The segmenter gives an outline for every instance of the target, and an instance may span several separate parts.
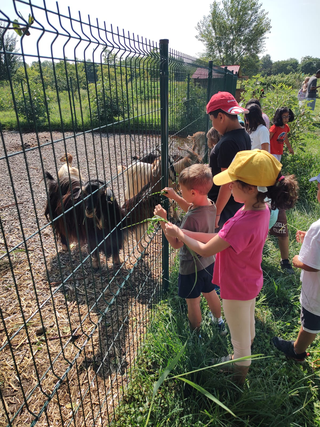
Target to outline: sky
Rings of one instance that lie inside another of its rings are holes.
[[[93,24],[98,17],[100,25],[104,21],[108,30],[113,24],[113,29],[119,27],[120,31],[124,30],[157,43],[162,39],[169,39],[169,47],[174,50],[192,56],[197,56],[204,51],[204,45],[196,39],[197,32],[196,26],[210,11],[211,0],[196,0],[192,2],[182,2],[178,0],[162,0],[158,2],[147,0],[59,0],[59,6],[60,12],[67,15],[69,5],[72,17],[78,18],[78,11],[81,12],[82,20],[87,20],[88,14]],[[272,27],[265,44],[265,50],[260,57],[269,54],[273,62],[292,58],[296,58],[299,62],[303,56],[320,57],[319,41],[316,34],[318,30],[320,11],[320,0],[304,0],[303,4],[300,0],[260,0],[262,7],[268,14]],[[12,20],[17,18],[13,6],[13,0],[1,0],[0,11],[6,13]],[[16,8],[26,17],[29,11],[29,6],[16,2]],[[56,2],[52,0],[46,0],[46,8],[56,11]],[[32,4],[43,5],[43,0],[32,0]]]

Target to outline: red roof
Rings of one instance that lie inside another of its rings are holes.
[[[208,69],[204,68],[198,68],[192,76],[193,79],[208,79]],[[226,66],[228,70],[234,73],[235,74],[237,73],[239,76],[240,65],[229,65],[231,66]],[[216,76],[220,75],[220,74],[216,68],[214,69],[213,70],[213,76]],[[221,66],[220,68],[225,68],[225,66]]]

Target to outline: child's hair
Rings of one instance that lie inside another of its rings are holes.
[[[214,110],[214,111],[209,113],[209,115],[213,115],[214,118],[217,118],[218,114],[221,113],[225,115],[229,118],[234,121],[238,121],[238,116],[235,114],[231,114],[227,113],[221,109],[216,109],[218,110]]]
[[[213,183],[213,178],[211,169],[208,165],[204,164],[194,164],[189,167],[182,170],[182,171],[179,175],[179,183],[185,187],[189,190],[194,189],[198,191],[202,196],[208,193],[212,187]]]
[[[250,104],[250,105],[246,107],[249,111],[250,112],[245,115],[245,126],[248,133],[251,133],[257,129],[259,125],[266,125],[264,120],[262,116],[262,111],[260,107],[256,104]]]
[[[208,146],[211,148],[219,142],[221,136],[220,135],[217,130],[213,127],[211,127],[207,133],[206,135],[208,142]],[[210,144],[209,142],[210,140]]]
[[[283,126],[283,124],[282,115],[285,113],[289,113],[289,122],[292,122],[294,119],[294,114],[291,109],[290,109],[286,107],[282,107],[278,109],[277,109],[274,116],[273,120],[273,124],[276,126]]]
[[[271,199],[271,209],[283,209],[287,210],[294,207],[298,198],[298,192],[299,188],[298,183],[294,175],[290,175],[282,176],[280,172],[278,177],[276,183],[272,186],[267,187],[268,192],[258,192],[257,199],[257,203],[263,203],[266,197]],[[243,188],[250,185],[242,181],[238,181]]]
[[[249,105],[254,104],[258,105],[261,109],[262,108],[261,105],[260,101],[257,98],[253,98],[251,99],[246,103],[246,107],[245,108],[247,109]]]

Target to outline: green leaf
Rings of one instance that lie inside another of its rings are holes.
[[[20,24],[19,26],[18,20],[14,20],[13,23],[13,28],[16,33],[21,37],[23,34],[22,30],[20,28]]]
[[[202,387],[199,385],[185,378],[178,378],[182,381],[183,381],[188,384],[194,388],[198,391],[205,395],[206,397],[214,402],[228,412],[235,417],[237,417],[231,410],[220,401],[216,398],[210,393]]]
[[[31,26],[34,22],[34,17],[30,14],[29,13],[28,20],[28,25]]]

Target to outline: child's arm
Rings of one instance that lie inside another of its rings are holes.
[[[231,190],[228,183],[220,187],[218,195],[216,202],[216,212],[215,228],[218,228],[218,226],[220,218],[221,213],[229,200],[231,195]],[[221,172],[227,169],[228,168],[221,168]]]
[[[188,209],[191,204],[189,203],[175,192],[171,187],[165,187],[162,191],[164,196],[168,197],[168,198],[173,200],[177,202],[180,208],[185,212],[187,212]]]
[[[206,243],[214,237],[218,233],[211,233],[199,232],[195,232],[184,229],[182,229],[183,233],[188,236],[203,243]]]
[[[207,257],[215,254],[229,247],[231,245],[225,241],[217,235],[208,242],[207,243],[203,243],[193,239],[185,234],[183,231],[176,226],[170,223],[165,223],[165,232],[166,236],[175,237],[180,241],[184,243],[191,249],[203,257]]]
[[[320,271],[320,270],[313,268],[305,264],[299,260],[299,256],[297,255],[293,258],[292,262],[294,266],[294,267],[303,269],[304,270],[310,272],[316,272]]]
[[[285,141],[285,142],[290,153],[293,154],[294,154],[294,152],[290,143],[286,134]]]
[[[177,238],[168,236],[165,233],[165,227],[166,223],[161,221],[162,222],[159,221],[162,229],[169,243],[174,249],[178,249],[182,247],[183,246],[183,242],[180,242]],[[154,211],[154,215],[157,215],[164,219],[167,219],[167,213],[162,207],[159,203],[155,208]]]

